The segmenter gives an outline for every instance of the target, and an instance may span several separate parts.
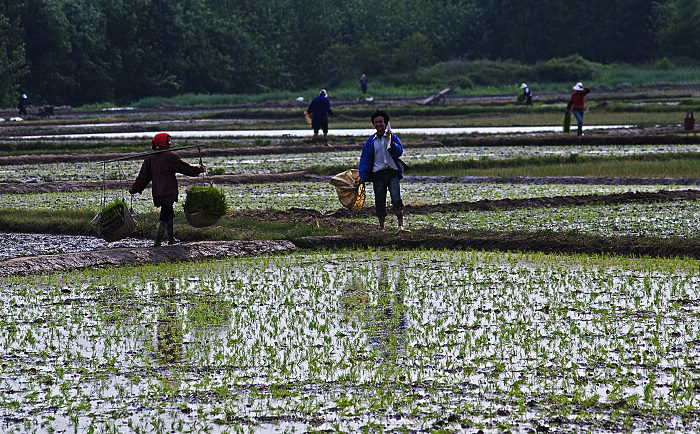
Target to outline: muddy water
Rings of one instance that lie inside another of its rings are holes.
[[[397,134],[442,135],[465,134],[493,134],[516,133],[561,132],[561,126],[516,126],[514,127],[462,127],[440,128],[397,128],[393,130]],[[173,137],[183,138],[205,137],[282,137],[286,136],[297,137],[311,137],[314,132],[310,129],[285,130],[221,130],[199,131],[174,131],[170,133]],[[136,132],[92,133],[59,135],[37,135],[12,137],[19,139],[61,138],[74,139],[97,138],[149,138],[153,136],[152,131]],[[330,129],[328,135],[333,136],[368,136],[374,133],[374,129]],[[611,129],[630,128],[632,125],[594,125],[584,127],[585,130],[600,129]]]
[[[153,240],[128,238],[115,242],[109,243],[97,237],[43,234],[13,233],[0,233],[0,244],[2,248],[0,252],[0,261],[16,257],[52,254],[80,252],[120,247],[140,247],[153,245]]]

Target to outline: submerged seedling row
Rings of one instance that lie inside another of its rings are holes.
[[[441,430],[529,431],[545,428],[559,432],[642,430],[698,430],[698,355],[700,301],[697,296],[700,272],[697,261],[621,257],[439,251],[346,251],[308,253],[10,278],[0,280],[0,299],[4,312],[0,342],[5,356],[0,367],[0,410],[7,432],[63,430],[75,431],[224,432],[253,427],[281,430]]]

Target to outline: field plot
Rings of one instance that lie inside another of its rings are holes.
[[[576,231],[581,233],[608,236],[630,236],[667,238],[682,237],[698,237],[700,214],[700,200],[674,202],[626,204],[611,206],[587,206],[548,208],[536,208],[500,211],[482,211],[462,213],[435,213],[427,215],[413,215],[407,218],[408,226],[413,228],[432,227],[461,230],[470,229],[484,229],[496,231]],[[370,223],[373,219],[367,218],[366,222]]]
[[[694,189],[700,189],[700,186],[675,185],[607,185],[585,184],[516,184],[412,182],[408,177],[402,184],[402,197],[406,205],[436,204],[454,202],[474,202],[484,200],[519,199],[542,197],[588,195],[603,195],[628,192],[654,192],[662,190],[672,191]],[[231,209],[238,210],[272,209],[285,210],[292,208],[303,208],[326,212],[338,210],[341,206],[334,188],[326,182],[286,182],[277,184],[270,183],[221,185]],[[146,189],[141,194],[133,196],[133,204],[127,190],[90,190],[70,192],[52,192],[17,194],[13,193],[0,194],[0,209],[7,208],[33,210],[67,210],[78,209],[99,210],[102,205],[103,193],[107,201],[117,198],[124,198],[137,214],[157,211],[152,202],[151,189]],[[374,206],[371,183],[367,189],[367,206]],[[180,188],[179,204],[185,202],[185,188]],[[182,209],[177,204],[175,209]]]
[[[608,145],[594,146],[507,146],[411,148],[409,141],[405,145],[405,162],[410,165],[430,162],[474,160],[500,160],[552,156],[599,156],[620,157],[634,155],[700,152],[700,145],[685,144],[612,146]],[[328,150],[322,153],[280,154],[248,155],[205,157],[204,162],[209,169],[216,168],[226,174],[252,174],[275,173],[307,170],[314,165],[333,166],[346,166],[353,169],[358,165],[361,147],[359,143],[356,151],[338,151]],[[136,159],[109,164],[105,167],[102,163],[90,162],[15,165],[11,166],[0,166],[0,182],[27,182],[73,180],[133,179],[137,176],[142,160]],[[196,164],[198,160],[194,158],[184,159],[192,164]]]
[[[0,411],[3,432],[234,432],[251,428],[283,430],[485,431],[545,432],[694,431],[700,430],[700,370],[697,365],[700,337],[699,263],[695,260],[418,250],[414,251],[345,251],[285,255],[0,279],[0,300],[4,312],[0,342],[6,356],[0,366]]]

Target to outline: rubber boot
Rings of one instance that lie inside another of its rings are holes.
[[[176,239],[175,239],[174,235],[173,220],[170,220],[167,224],[168,238],[169,236],[168,244],[171,245],[176,244],[180,241]]]
[[[164,236],[166,228],[166,223],[161,221],[159,224],[157,231],[155,242],[154,244],[156,247],[161,246],[162,240]]]
[[[578,128],[577,132],[577,136],[583,136],[582,127],[582,125],[579,125]]]

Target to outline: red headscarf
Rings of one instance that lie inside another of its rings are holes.
[[[171,138],[169,134],[165,133],[159,133],[155,135],[155,136],[152,140],[152,145],[163,148],[169,148],[170,146],[170,142]]]

